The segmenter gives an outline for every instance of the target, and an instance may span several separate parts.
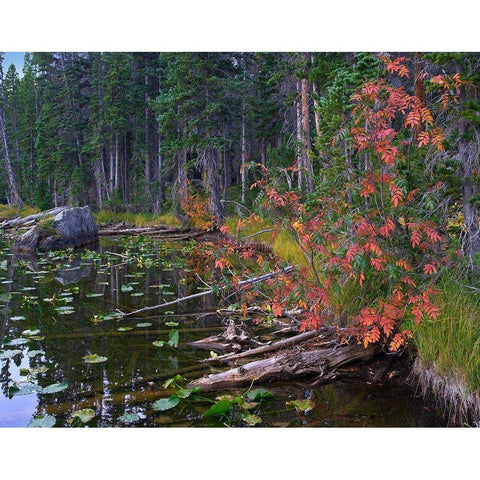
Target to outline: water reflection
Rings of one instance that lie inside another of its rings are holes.
[[[129,311],[194,293],[205,286],[198,280],[182,250],[182,245],[168,245],[158,242],[135,246],[130,239],[102,240],[99,251],[61,254],[57,252],[31,257],[13,257],[5,246],[0,254],[0,336],[2,356],[7,357],[16,349],[21,352],[9,358],[0,358],[0,426],[25,426],[36,416],[48,414],[55,416],[57,426],[68,426],[72,412],[87,408],[95,410],[95,417],[86,424],[90,427],[121,426],[118,419],[125,413],[136,413],[139,417],[134,426],[203,426],[217,423],[201,421],[201,415],[208,405],[187,405],[182,411],[154,412],[152,406],[154,401],[167,395],[162,386],[163,381],[179,373],[190,380],[206,372],[197,360],[208,356],[208,352],[193,350],[187,343],[219,332],[220,319],[213,313],[216,307],[211,298],[204,297],[195,302],[186,302],[167,312],[119,319],[113,315],[116,310]],[[439,418],[426,416],[421,404],[406,393],[379,387],[368,388],[363,384],[345,384],[339,383],[313,391],[302,385],[294,384],[277,389],[275,399],[265,410],[264,425],[272,426],[415,425],[436,425]],[[316,403],[315,409],[303,417],[285,408],[285,401],[299,395],[311,395]],[[56,393],[13,394],[16,387],[20,389],[29,382],[44,387],[57,383],[67,382],[69,387]],[[177,349],[151,345],[156,340],[166,341],[173,327],[179,330],[180,343]],[[107,358],[106,363],[86,364],[82,358],[94,354]],[[122,256],[126,249],[135,252],[139,250],[136,262],[128,262]],[[25,330],[40,330],[34,335],[27,336]]]

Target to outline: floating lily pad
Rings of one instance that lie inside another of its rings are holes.
[[[246,411],[243,411],[241,415],[242,420],[249,424],[253,426],[262,422],[262,419],[258,416],[250,413]]]
[[[48,394],[55,393],[62,391],[68,388],[68,383],[64,382],[62,383],[55,383],[43,388],[40,393],[44,394]]]
[[[210,417],[221,416],[225,414],[232,405],[232,401],[226,398],[225,398],[212,405],[202,416],[202,418],[206,418]]]
[[[35,417],[34,418],[27,426],[27,427],[32,428],[50,428],[54,426],[56,422],[56,418],[51,415],[47,414],[46,415],[42,415]]]
[[[15,385],[9,388],[9,397],[21,395],[26,395],[40,392],[43,389],[38,385],[30,383],[20,383],[17,385]]]
[[[108,359],[107,357],[99,356],[97,354],[94,354],[90,355],[82,357],[82,358],[85,362],[86,363],[100,363],[104,362]]]
[[[44,351],[40,350],[32,350],[28,352],[27,355],[30,358],[32,358],[38,355],[44,355],[45,353]]]
[[[258,389],[252,390],[247,393],[247,398],[252,401],[257,401],[263,399],[269,398],[273,398],[274,397],[273,393],[270,392],[266,390],[260,388]]]
[[[73,314],[75,311],[73,307],[69,306],[63,306],[55,308],[55,309],[58,313],[64,315]]]
[[[128,284],[126,285],[122,285],[121,287],[121,291],[124,292],[128,292],[133,291],[133,286],[132,286]]]
[[[176,330],[171,330],[169,333],[169,337],[168,344],[171,346],[176,348],[178,345],[179,338],[179,334],[178,330],[174,329]]]
[[[310,411],[314,408],[315,404],[313,401],[306,399],[302,399],[298,400],[295,400],[287,402],[286,401],[286,406],[289,407],[294,407],[297,411],[306,412]]]
[[[174,327],[179,325],[179,323],[177,322],[168,321],[170,322],[166,322],[165,325],[170,327]]]
[[[95,417],[95,411],[92,409],[87,409],[89,408],[85,409],[82,409],[75,412],[71,415],[72,420],[78,419],[79,420],[83,423],[87,423]]]
[[[125,331],[129,331],[133,329],[132,327],[120,327],[116,330],[121,332]]]
[[[8,350],[4,351],[0,351],[0,360],[3,359],[10,359],[17,355],[22,354],[22,350]]]
[[[89,298],[102,297],[103,295],[103,293],[89,293],[85,295],[87,296],[85,297]]]
[[[13,321],[25,320],[26,317],[24,316],[18,315],[20,316],[14,316],[9,319]],[[31,298],[30,296],[29,298]]]
[[[180,400],[178,396],[174,395],[170,397],[160,399],[153,403],[153,409],[157,411],[163,411],[168,410],[175,407],[179,402]]]
[[[33,335],[27,338],[31,339],[29,340],[34,340],[39,341],[44,340],[45,337],[43,336]]]
[[[35,375],[39,373],[43,373],[49,370],[49,368],[44,366],[40,366],[42,367],[33,368],[29,369],[29,374],[31,375]]]
[[[138,421],[140,418],[138,414],[134,413],[124,413],[123,415],[118,418],[119,422],[124,423],[132,423]]]
[[[28,337],[37,335],[41,332],[40,331],[39,329],[35,329],[33,330],[30,329],[22,331],[22,335]]]
[[[157,347],[163,347],[166,342],[162,341],[156,341],[152,342],[152,346],[153,345]]]
[[[136,327],[141,328],[145,328],[151,326],[152,324],[148,322],[144,322],[142,323],[138,323],[136,326]]]
[[[144,293],[142,292],[139,292],[131,294],[132,297],[139,297],[144,295]]]
[[[9,341],[8,342],[9,345],[20,345],[25,344],[29,341],[25,338],[17,338]]]
[[[11,293],[6,293],[4,294],[0,294],[0,302],[8,302],[10,301],[12,296]]]

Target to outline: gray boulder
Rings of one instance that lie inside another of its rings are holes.
[[[17,252],[23,252],[46,251],[62,249],[72,247],[83,247],[96,245],[98,242],[98,229],[92,213],[89,207],[76,207],[63,210],[54,217],[46,217],[39,221],[37,225],[33,227],[18,239],[13,246],[13,250]]]

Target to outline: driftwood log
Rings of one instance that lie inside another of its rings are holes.
[[[29,216],[16,218],[11,220],[3,221],[5,222],[0,223],[0,228],[5,229],[19,227],[28,223],[33,222],[40,218],[48,216],[54,216],[61,212],[70,208],[72,208],[68,206],[63,206],[35,214]]]
[[[332,377],[332,372],[345,365],[355,362],[371,360],[378,350],[372,346],[365,348],[361,345],[353,344],[354,345],[342,344],[332,348],[307,351],[296,351],[279,354],[269,358],[257,360],[242,366],[220,373],[212,374],[190,382],[187,388],[199,387],[203,390],[211,390],[228,389],[248,385],[254,382],[261,383],[272,381],[290,380],[293,378],[314,375],[318,378],[317,382],[324,376]]]

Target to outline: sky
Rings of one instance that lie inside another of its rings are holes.
[[[24,62],[24,56],[25,52],[3,52],[4,58],[3,63],[3,69],[5,73],[13,62],[15,66],[17,71],[21,76]]]

